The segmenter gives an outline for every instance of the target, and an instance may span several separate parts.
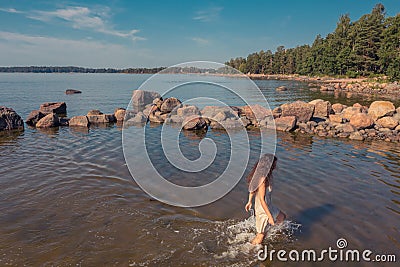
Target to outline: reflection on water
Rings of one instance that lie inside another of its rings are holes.
[[[121,126],[109,125],[105,127],[93,127],[89,130],[77,128],[58,128],[48,131],[26,128],[25,132],[0,136],[0,185],[2,189],[0,196],[0,265],[28,266],[54,265],[63,266],[77,265],[88,266],[194,266],[286,266],[287,264],[275,262],[257,262],[255,249],[246,242],[254,235],[254,219],[243,210],[247,197],[247,187],[243,178],[230,193],[216,202],[202,207],[188,209],[172,207],[151,199],[132,180],[123,156],[121,144]],[[334,247],[339,236],[347,239],[350,248],[369,249],[377,253],[398,253],[400,246],[400,144],[380,142],[363,142],[287,133],[278,133],[277,148],[278,165],[274,175],[274,203],[288,215],[288,221],[282,226],[269,233],[266,243],[277,249],[298,249]],[[152,159],[174,182],[194,186],[212,181],[228,163],[229,140],[223,131],[210,131],[206,133],[181,133],[179,137],[182,153],[195,157],[199,154],[198,143],[205,137],[213,139],[218,147],[217,159],[206,173],[182,175],[169,165],[164,156],[153,155]],[[72,76],[73,79],[83,83],[87,88],[82,95],[89,98],[67,98],[69,115],[85,114],[89,108],[96,107],[107,113],[124,104],[125,98],[105,90],[108,86],[128,89],[121,94],[130,95],[132,76],[111,76],[123,77],[118,86],[106,81],[105,76]],[[33,101],[14,102],[16,98],[0,90],[1,98],[5,104],[14,108],[24,116],[46,99],[40,76],[21,92],[16,90],[15,95],[26,95],[30,87],[38,91]],[[263,81],[264,91],[273,106],[290,98],[309,99],[314,92],[305,90],[277,95],[274,89],[279,82]],[[48,86],[53,99],[63,100],[66,83],[56,80],[70,76],[50,76]],[[250,165],[255,163],[260,147],[260,131],[249,131],[249,137],[251,146]],[[160,125],[148,125],[147,130],[154,149],[159,149]],[[179,129],[167,126],[171,134]],[[293,87],[299,84],[286,84]]]

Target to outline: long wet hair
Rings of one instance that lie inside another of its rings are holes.
[[[267,186],[272,185],[272,173],[273,171],[276,167],[277,162],[277,158],[275,155],[271,154],[263,154],[254,166],[246,178],[246,180],[249,190],[249,192],[255,192],[262,183],[265,182]]]

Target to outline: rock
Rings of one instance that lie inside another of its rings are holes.
[[[147,121],[147,117],[141,112],[136,113],[133,117],[128,120],[123,123],[125,123],[129,126],[130,125],[141,124],[146,122]]]
[[[20,131],[24,130],[24,124],[22,119],[12,108],[8,108],[4,106],[0,106],[0,131],[20,130]]]
[[[77,127],[75,126],[82,127],[89,127],[90,123],[88,117],[86,116],[73,116],[69,121],[69,126],[72,127]]]
[[[274,118],[276,118],[280,117],[282,113],[282,109],[279,107],[277,107],[273,109],[272,113]]]
[[[153,104],[156,106],[157,106],[158,109],[161,109],[161,106],[163,103],[164,102],[162,98],[155,98],[152,103]]]
[[[70,94],[81,94],[82,92],[78,90],[72,89],[67,89],[65,93],[65,94],[69,95]]]
[[[352,132],[351,134],[350,132],[349,139],[354,140],[363,141],[364,139],[364,138],[361,133],[357,132]]]
[[[205,120],[201,117],[197,115],[192,115],[194,116],[187,117],[183,123],[182,123],[184,131],[185,130],[207,130],[208,126]]]
[[[280,86],[276,88],[276,91],[287,91],[288,90],[286,86]]]
[[[275,126],[276,130],[283,131],[291,131],[295,128],[297,120],[296,116],[287,116],[283,117],[277,118],[275,120]]]
[[[201,113],[202,117],[206,119],[206,118],[213,119],[217,114],[221,112],[225,114],[226,118],[238,118],[239,114],[238,115],[239,111],[231,107],[225,106],[205,106],[201,111]]]
[[[361,108],[364,106],[360,105],[362,104],[356,103],[352,105],[354,106],[352,107]]]
[[[310,102],[308,103],[315,106],[314,111],[313,117],[320,118],[327,118],[331,112],[332,111],[331,104],[329,101],[325,101],[321,99],[317,99]]]
[[[297,101],[295,102],[281,105],[282,112],[281,116],[284,117],[292,116],[296,116],[297,121],[302,122],[306,122],[310,120],[314,113],[314,106],[305,102],[301,101]]]
[[[232,118],[228,118],[220,123],[216,121],[212,121],[210,124],[211,128],[216,129],[223,129],[227,130],[232,129],[239,129],[245,127],[245,126],[241,120],[240,119]]]
[[[374,124],[374,120],[368,115],[364,113],[357,113],[350,118],[350,124],[357,128],[358,130],[372,127]]]
[[[379,125],[384,128],[395,129],[399,124],[399,122],[395,119],[392,117],[384,117],[379,119],[375,122]]]
[[[400,125],[398,125],[395,129],[395,131],[400,132]]]
[[[162,99],[160,94],[156,92],[147,91],[141,90],[135,90],[133,91],[133,95],[131,101],[131,102],[134,107],[142,107],[148,104],[152,104],[155,99],[157,98]]]
[[[41,119],[36,123],[36,127],[39,128],[45,128],[58,127],[59,125],[59,120],[58,116],[54,113],[50,113]]]
[[[170,98],[165,99],[163,103],[162,104],[160,109],[162,113],[168,113],[175,109],[176,108],[181,106],[181,101],[174,97],[170,97]]]
[[[125,117],[126,113],[126,109],[122,108],[117,108],[114,112],[114,116],[117,121],[123,121]]]
[[[30,113],[26,119],[25,123],[26,122],[29,126],[35,126],[37,122],[41,119],[47,115],[38,110],[35,110],[31,112]]]
[[[362,108],[358,107],[348,107],[344,109],[341,114],[342,114],[343,118],[347,119],[345,120],[350,120],[350,118],[354,115],[361,113],[362,113]]]
[[[69,126],[69,122],[70,120],[69,118],[65,118],[61,117],[60,119],[59,117],[59,126]]]
[[[385,116],[389,116],[393,115],[395,111],[395,107],[392,102],[386,101],[374,101],[370,106],[368,110],[368,114],[375,120],[376,120]]]
[[[196,106],[190,105],[186,105],[182,107],[177,109],[177,115],[182,117],[194,115],[200,115],[200,111],[199,110]]]
[[[156,112],[151,112],[148,118],[149,118],[149,121],[155,123],[164,123],[165,119],[165,117],[163,117],[161,112],[159,111],[154,111]]]
[[[260,105],[256,104],[255,105],[251,105],[240,107],[240,111],[242,115],[243,114],[251,121],[253,125],[258,126],[258,123],[266,117],[272,115],[272,111]]]
[[[343,116],[340,114],[333,114],[329,115],[329,120],[333,123],[342,123],[343,121]]]
[[[341,124],[336,126],[336,130],[338,130],[345,133],[350,133],[355,131],[355,129],[351,124],[347,123],[345,124]]]
[[[40,106],[40,111],[45,114],[56,113],[54,114],[61,115],[65,115],[67,112],[67,107],[65,102],[49,102],[41,105]]]
[[[115,118],[113,114],[107,114],[91,115],[88,113],[87,117],[91,125],[92,124],[110,123],[111,123],[115,122]]]
[[[335,114],[341,113],[345,107],[345,106],[339,103],[336,103],[331,106],[331,107]]]
[[[87,116],[96,115],[102,115],[103,113],[99,110],[90,110],[87,114]]]

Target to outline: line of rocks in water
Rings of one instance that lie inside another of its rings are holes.
[[[98,110],[91,110],[86,115],[73,117],[69,119],[64,117],[66,113],[66,103],[62,102],[50,103],[43,103],[38,110],[31,111],[25,122],[31,127],[48,128],[61,126],[80,127],[89,127],[96,124],[123,123],[124,127],[135,125],[142,126],[149,121],[153,123],[164,123],[177,125],[188,131],[194,130],[206,131],[209,129],[226,130],[242,128],[267,128],[290,132],[297,132],[318,135],[322,137],[328,137],[349,138],[355,140],[380,140],[400,142],[400,108],[396,108],[390,101],[375,101],[369,107],[358,104],[349,107],[338,103],[332,104],[328,101],[317,99],[308,103],[301,101],[284,104],[272,110],[259,105],[243,106],[207,106],[200,110],[197,106],[183,104],[180,100],[174,97],[163,99],[160,94],[154,92],[135,90],[131,99],[132,109],[126,110],[118,107],[113,114],[104,114]],[[23,130],[23,122],[20,116],[10,108],[0,107],[0,130]]]

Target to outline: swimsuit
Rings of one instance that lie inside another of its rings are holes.
[[[255,209],[256,223],[256,227],[257,233],[265,233],[266,231],[267,226],[269,225],[268,221],[268,217],[263,208],[259,199],[258,195],[258,189],[257,192],[255,196]],[[271,187],[267,187],[266,190],[265,197],[266,203],[271,214],[274,220],[274,222],[276,222],[277,217],[280,212],[280,210],[272,204],[271,196],[272,192],[272,191]]]

